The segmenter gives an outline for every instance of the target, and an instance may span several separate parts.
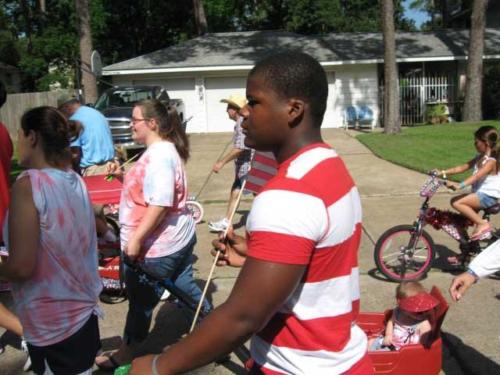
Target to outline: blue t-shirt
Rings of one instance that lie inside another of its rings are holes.
[[[103,163],[112,159],[114,155],[114,150],[112,138],[107,119],[98,111],[92,108],[85,106],[81,106],[70,118],[70,120],[78,121],[83,125],[83,129],[78,138],[71,143],[71,147],[80,147],[82,154],[79,167],[84,168],[94,165]]]

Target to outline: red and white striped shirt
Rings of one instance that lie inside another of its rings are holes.
[[[358,191],[343,162],[329,145],[321,143],[308,146],[280,165],[276,176],[269,181],[255,199],[247,223],[249,256],[258,259],[278,263],[307,265],[302,281],[290,297],[262,331],[253,337],[251,348],[253,358],[265,374],[317,374],[368,373],[354,370],[365,360],[367,341],[364,333],[355,323],[359,310],[359,288],[357,254],[361,236],[361,205]]]

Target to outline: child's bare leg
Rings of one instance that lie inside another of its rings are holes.
[[[451,204],[455,209],[465,216],[471,220],[476,224],[476,228],[474,233],[478,233],[484,229],[489,225],[488,221],[484,220],[478,213],[479,209],[481,208],[479,198],[474,192],[470,194],[458,197],[456,199],[452,199]]]
[[[20,322],[17,316],[15,315],[9,310],[0,302],[0,326],[8,330],[21,337],[23,334],[23,330]]]

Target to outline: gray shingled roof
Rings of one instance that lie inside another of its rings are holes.
[[[382,33],[335,33],[319,36],[307,36],[281,31],[251,31],[249,32],[239,32],[207,34],[173,46],[131,59],[104,67],[103,71],[150,69],[200,68],[204,67],[252,65],[270,53],[286,50],[300,50],[310,54],[321,62],[381,60],[383,56]],[[397,32],[396,45],[398,58],[437,58],[462,57],[467,55],[469,30],[445,30],[434,32]],[[500,53],[500,29],[487,29],[485,36],[485,55],[496,55]]]

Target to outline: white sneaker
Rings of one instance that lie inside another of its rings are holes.
[[[160,301],[165,301],[169,298],[170,294],[170,292],[166,289],[165,288],[164,292],[160,298]]]
[[[26,341],[23,338],[21,342],[21,347],[22,351],[26,353],[27,357],[25,362],[23,366],[23,371],[25,371],[26,372],[31,370],[32,365]]]
[[[32,363],[29,354],[27,354],[27,358],[24,365],[23,366],[23,371],[26,372],[30,371],[32,368]]]
[[[208,225],[208,229],[209,227],[210,231],[220,232],[224,231],[228,228],[230,224],[227,218],[224,218],[220,220],[215,222],[210,222]]]

